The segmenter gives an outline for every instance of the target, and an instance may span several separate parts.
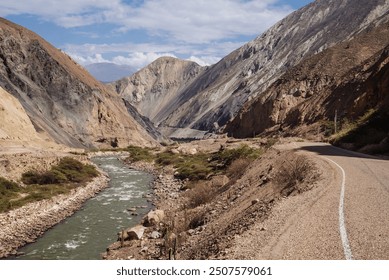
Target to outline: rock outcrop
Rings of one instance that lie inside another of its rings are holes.
[[[115,146],[125,146],[129,144],[146,145],[154,145],[155,141],[129,114],[121,98],[115,93],[110,91],[64,53],[55,48],[36,34],[22,27],[12,23],[4,19],[0,19],[0,86],[19,100],[38,134],[47,134],[54,142],[74,147]]]
[[[285,132],[289,134],[298,133],[298,127],[323,123],[323,121],[334,120],[335,114],[341,119],[355,120],[363,115],[370,109],[383,111],[387,112],[389,104],[387,91],[389,87],[388,73],[389,65],[389,22],[361,34],[351,41],[336,45],[304,61],[291,69],[255,99],[249,102],[244,106],[235,119],[228,124],[225,131],[236,137],[250,137],[254,134],[259,134],[271,128],[277,132]]]

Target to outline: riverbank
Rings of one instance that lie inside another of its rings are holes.
[[[71,190],[70,194],[56,196],[50,199],[28,204],[20,208],[10,211],[6,213],[0,214],[0,258],[4,258],[13,255],[17,254],[18,248],[33,242],[50,228],[72,215],[81,208],[84,202],[93,197],[102,190],[108,186],[109,179],[104,173],[94,179],[85,186]]]
[[[118,241],[107,247],[106,253],[102,253],[102,258],[109,260],[132,259],[159,259],[161,256],[161,249],[164,245],[164,240],[166,228],[165,223],[182,205],[182,201],[180,195],[185,184],[182,180],[174,179],[174,170],[168,167],[159,169],[154,164],[146,162],[134,162],[136,163],[127,162],[127,166],[131,169],[142,171],[150,174],[154,176],[151,191],[149,195],[154,208],[145,216],[137,226],[127,228],[129,229],[136,228],[141,229],[137,239]]]
[[[196,148],[198,153],[207,152],[215,152],[221,148],[230,149],[236,149],[243,144],[262,150],[260,157],[252,161],[243,159],[236,160],[222,173],[211,175],[204,180],[194,181],[178,181],[173,176],[178,173],[171,166],[158,167],[147,163],[130,164],[131,168],[146,170],[156,176],[153,189],[155,209],[145,216],[141,224],[136,227],[126,229],[124,233],[125,237],[107,248],[107,252],[102,255],[104,259],[220,259],[228,259],[236,257],[232,253],[234,246],[241,235],[257,225],[263,234],[269,230],[262,224],[270,216],[274,207],[291,197],[297,196],[319,186],[321,172],[311,157],[304,153],[297,152],[292,149],[283,149],[284,144],[272,147],[266,141],[255,140],[253,141],[215,141],[211,144],[199,142]],[[174,152],[185,157],[184,153],[180,152],[181,144]],[[248,255],[244,258],[252,258]]]

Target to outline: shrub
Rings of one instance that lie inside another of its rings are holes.
[[[0,213],[17,207],[20,207],[28,203],[50,198],[56,195],[68,193],[70,189],[76,188],[79,183],[88,181],[99,174],[94,166],[82,163],[72,158],[65,157],[56,165],[49,170],[44,172],[39,172],[31,170],[22,174],[22,182],[28,186],[23,188],[19,187],[16,183],[8,181],[0,177]],[[23,192],[23,196],[19,195]]]
[[[2,177],[0,177],[0,194],[2,195],[6,195],[10,193],[19,191],[20,190],[20,186],[16,183],[12,181],[10,181]]]
[[[169,151],[162,152],[157,154],[156,159],[156,163],[162,166],[168,165],[172,165],[179,164],[177,163],[184,161],[183,156],[179,155],[180,154],[175,154],[171,151],[167,150]]]
[[[131,145],[126,148],[126,152],[127,150],[130,154],[130,157],[128,158],[131,162],[135,162],[142,161],[151,162],[154,160],[154,156],[148,148],[143,148]]]
[[[28,171],[22,174],[22,182],[27,185],[37,184],[40,185],[54,184],[73,183],[79,183],[88,181],[92,178],[98,176],[98,172],[94,166],[90,165],[84,164],[72,158],[66,157],[61,159],[59,163],[46,172]]]
[[[261,155],[261,150],[259,149],[254,148],[250,147],[247,145],[242,145],[238,148],[234,149],[225,149],[214,154],[213,159],[214,160],[218,161],[219,165],[220,166],[224,168],[229,166],[232,162],[238,159],[249,159],[253,160],[257,158]]]
[[[228,167],[226,171],[226,175],[230,178],[236,180],[240,178],[244,173],[251,162],[251,160],[246,158],[239,158],[231,163],[229,167]]]
[[[8,210],[12,208],[12,206],[10,203],[11,200],[17,197],[17,193],[21,190],[20,186],[16,183],[8,180],[2,177],[0,177],[0,212],[3,212]]]
[[[306,156],[298,155],[289,161],[286,157],[285,160],[281,166],[279,171],[276,175],[274,179],[276,183],[281,189],[281,193],[288,196],[295,190],[299,190],[299,186],[309,174],[313,170],[313,166]]]
[[[193,208],[195,208],[199,206],[207,203],[212,200],[216,193],[213,189],[205,184],[200,184],[195,187],[188,191],[187,190],[188,203],[188,207]]]

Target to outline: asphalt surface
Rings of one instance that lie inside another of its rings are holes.
[[[325,158],[337,172],[339,177],[344,175],[345,179],[344,203],[343,207],[345,227],[353,260],[354,259],[389,259],[389,161],[360,154],[348,151],[331,146],[327,144],[321,144],[313,143],[309,144],[297,143],[302,150],[307,150]],[[341,181],[336,180],[339,184],[339,189],[341,189]],[[334,192],[340,195],[339,190],[334,189]],[[342,175],[341,168],[345,171]]]
[[[256,225],[242,236],[237,237],[234,251],[234,258],[264,259],[382,259],[389,260],[389,161],[360,154],[340,149],[324,143],[309,143],[300,142],[284,145],[283,149],[292,149],[310,156],[316,163],[322,174],[319,185],[312,190],[302,194],[284,199],[273,210],[268,220],[261,224]]]

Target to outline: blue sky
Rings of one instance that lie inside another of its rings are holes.
[[[129,65],[137,69],[142,67],[161,56],[168,55],[195,61],[203,65],[212,64],[235,49],[254,38],[291,12],[313,1],[309,0],[198,0],[194,1],[170,0],[70,0],[63,1],[52,0],[1,0],[0,5],[0,16],[8,19],[36,32],[52,44],[66,52],[82,65],[100,62],[110,62]]]

